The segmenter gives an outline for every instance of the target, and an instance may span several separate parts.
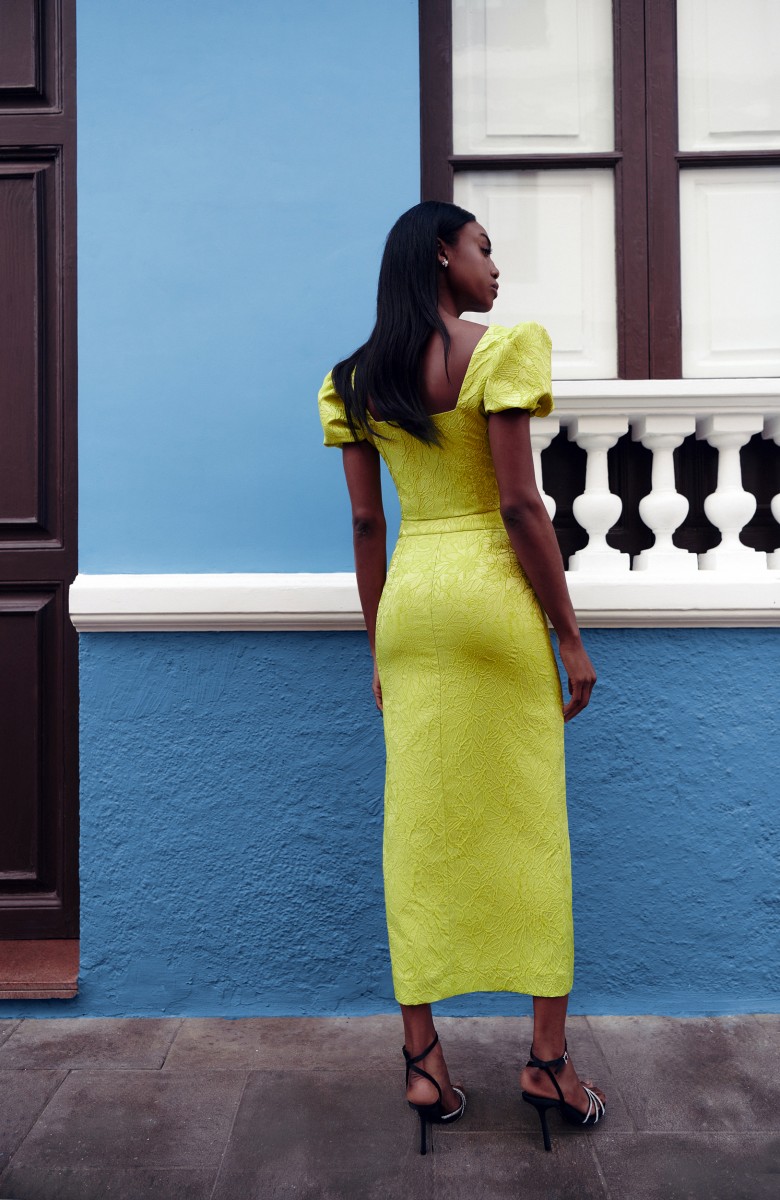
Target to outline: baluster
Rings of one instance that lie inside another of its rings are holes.
[[[652,491],[639,502],[639,511],[642,519],[655,536],[654,545],[638,554],[634,561],[634,569],[686,576],[698,571],[697,556],[673,545],[672,535],[685,519],[689,506],[687,499],[677,491],[675,485],[673,453],[686,437],[695,432],[695,418],[691,415],[672,414],[645,416],[632,424],[632,436],[653,453],[652,474]]]
[[[619,518],[622,510],[622,499],[609,491],[608,478],[607,452],[628,429],[627,417],[619,415],[594,414],[578,417],[568,426],[568,436],[587,452],[585,492],[574,499],[573,508],[575,518],[588,534],[588,545],[571,556],[569,570],[615,574],[630,571],[630,556],[606,544],[606,534]]]
[[[696,437],[705,439],[719,451],[717,489],[704,500],[705,514],[722,534],[721,544],[698,556],[700,568],[708,570],[728,570],[754,573],[766,571],[766,555],[744,545],[739,539],[740,532],[755,513],[757,505],[756,498],[742,487],[740,449],[755,434],[763,430],[763,417],[754,413],[717,413],[700,421]]]
[[[530,432],[536,483],[550,518],[552,521],[556,510],[556,503],[553,497],[544,492],[541,455],[558,433],[560,428],[560,422],[558,416],[551,416],[540,420],[532,420],[530,424]]]
[[[775,416],[767,419],[762,435],[766,439],[772,439],[780,447],[780,416]],[[780,570],[780,548],[768,554],[767,562],[769,567],[776,570]],[[776,521],[780,524],[780,492],[773,497],[771,504],[771,511]]]

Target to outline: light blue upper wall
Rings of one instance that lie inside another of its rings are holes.
[[[419,200],[419,86],[416,0],[286,0],[223,0],[217,5],[181,0],[80,0],[78,7],[79,170],[80,570],[90,572],[334,570],[351,568],[349,527],[339,454],[322,449],[315,399],[324,371],[365,337],[371,327],[378,265],[384,238],[396,215]]]

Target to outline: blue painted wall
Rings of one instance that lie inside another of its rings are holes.
[[[28,1014],[339,1014],[393,1011],[381,880],[382,730],[369,690],[371,664],[365,637],[357,632],[270,634],[88,635],[82,638],[82,699],[88,719],[82,731],[82,992],[74,1002],[16,1006]],[[567,728],[570,826],[573,852],[576,961],[572,1011],[688,1014],[776,1010],[779,997],[776,790],[772,773],[758,768],[775,736],[775,694],[780,655],[775,631],[610,631],[585,634],[600,677],[591,707]],[[438,1010],[453,1013],[526,1012],[526,998],[487,994],[441,1003]]]
[[[321,454],[315,395],[327,368],[365,338],[371,327],[378,265],[386,232],[399,213],[419,200],[419,99],[416,0],[366,4],[365,0],[231,0],[206,5],[186,0],[78,0],[80,430],[80,570],[89,572],[251,571],[349,569],[349,544],[338,535],[347,512],[344,496],[331,485],[340,456]]]
[[[370,328],[378,259],[394,216],[418,199],[417,3],[227,0],[216,6],[177,0],[79,0],[79,91],[81,570],[88,572],[335,570],[352,566],[347,507],[338,454],[322,450],[314,396],[325,369]],[[381,882],[382,731],[368,691],[370,659],[363,634],[302,634],[88,635],[81,637],[81,820],[82,964],[80,995],[72,1002],[3,1004],[3,1015],[358,1013],[393,1009]],[[586,635],[601,677],[592,708],[567,730],[577,952],[574,1011],[713,1013],[778,1008],[777,913],[772,833],[776,828],[772,715],[779,654],[775,631],[611,631]],[[448,1001],[445,1012],[526,1012],[527,999],[498,995]]]

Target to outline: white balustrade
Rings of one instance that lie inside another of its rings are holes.
[[[672,536],[686,518],[689,506],[687,499],[676,491],[673,454],[687,436],[695,432],[696,421],[694,415],[672,414],[641,417],[632,423],[632,436],[653,453],[652,491],[639,502],[640,517],[656,537],[654,545],[637,555],[634,562],[634,570],[650,571],[675,576],[690,576],[698,571],[697,556],[673,545]]]
[[[767,419],[762,435],[766,439],[771,439],[780,447],[780,416],[775,416]],[[771,511],[776,521],[780,524],[780,493],[776,493],[771,502]],[[768,554],[768,566],[773,569],[780,570],[780,549]]]
[[[556,416],[550,416],[543,420],[533,420],[530,425],[530,432],[536,482],[549,516],[552,521],[556,510],[556,503],[553,497],[544,491],[542,473],[541,454],[547,448],[558,433],[560,428],[560,419]]]
[[[574,500],[573,509],[576,520],[588,534],[588,544],[570,557],[569,570],[610,575],[621,574],[630,570],[630,557],[607,544],[606,535],[619,518],[622,510],[622,500],[609,490],[607,452],[628,430],[628,418],[617,414],[590,414],[576,417],[568,424],[568,436],[587,452],[585,492]]]
[[[738,535],[757,507],[742,485],[739,450],[756,432],[780,446],[780,379],[693,379],[689,380],[556,380],[556,415],[530,423],[534,466],[540,487],[540,457],[562,427],[587,453],[586,488],[574,503],[574,514],[590,538],[587,546],[571,559],[568,587],[582,628],[681,627],[777,627],[780,623],[780,549],[767,557],[742,545]],[[363,620],[354,572],[273,574],[78,576],[69,595],[71,619],[79,631],[291,630],[362,629]],[[722,533],[721,544],[700,558],[677,549],[670,539],[687,512],[686,500],[675,491],[673,455],[681,440],[695,432],[716,447],[720,456],[717,489],[707,500],[707,514]],[[653,454],[652,488],[640,503],[640,514],[656,538],[653,546],[635,557],[633,570],[629,570],[629,557],[606,544],[607,533],[621,515],[622,503],[608,488],[607,452],[629,429]],[[780,494],[772,499],[772,513],[780,525]]]
[[[731,570],[758,574],[767,570],[767,556],[745,545],[739,540],[740,532],[756,512],[757,499],[742,486],[740,450],[755,434],[763,431],[763,418],[758,414],[731,412],[706,417],[698,423],[697,437],[704,438],[719,451],[717,490],[705,499],[704,507],[707,517],[722,535],[721,544],[699,556],[700,568],[706,570]]]

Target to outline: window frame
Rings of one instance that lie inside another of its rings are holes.
[[[680,151],[678,145],[677,78],[677,0],[613,0],[613,29],[615,150],[602,153],[483,155],[454,155],[453,150],[452,58],[452,0],[419,0],[421,129],[421,199],[452,200],[455,172],[465,170],[548,170],[583,167],[613,170],[615,185],[615,240],[616,256],[618,377],[625,379],[677,379],[682,377],[679,172],[687,169],[780,164],[779,150]]]

